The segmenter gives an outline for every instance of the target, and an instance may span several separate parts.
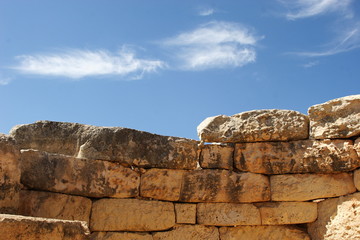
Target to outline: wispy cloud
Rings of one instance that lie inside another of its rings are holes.
[[[319,64],[321,62],[317,61],[311,61],[307,63],[302,65],[304,68],[310,68],[315,66]]]
[[[158,60],[150,60],[137,58],[132,50],[123,47],[116,55],[104,50],[97,50],[95,51],[74,49],[59,53],[30,55],[26,55],[18,56],[19,64],[12,68],[25,74],[29,74],[66,77],[76,79],[93,76],[110,75],[117,75],[129,77],[132,79],[137,79],[142,78],[145,73],[155,72],[157,70],[165,67],[165,62]]]
[[[189,70],[201,70],[210,68],[229,67],[240,67],[244,65],[256,61],[256,55],[255,46],[260,37],[256,36],[252,30],[244,26],[235,23],[214,21],[203,25],[191,31],[182,33],[172,38],[168,39],[163,42],[164,46],[172,47],[175,52],[176,57],[180,60],[184,69]]]
[[[203,8],[199,9],[198,14],[200,16],[209,16],[215,13],[215,9],[208,7]]]
[[[9,77],[4,77],[0,75],[0,85],[5,85],[9,84],[12,79]]]

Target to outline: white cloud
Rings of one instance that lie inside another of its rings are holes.
[[[165,40],[163,44],[174,49],[176,57],[182,62],[182,68],[189,70],[201,70],[210,68],[229,67],[240,67],[244,65],[255,61],[256,57],[255,45],[260,38],[256,36],[250,29],[238,24],[227,22],[210,22],[199,27],[192,31],[182,33],[172,38]]]
[[[208,8],[203,8],[198,11],[198,15],[201,16],[209,16],[215,13],[215,10],[212,8],[206,7]]]
[[[9,84],[12,79],[8,77],[0,77],[0,85],[5,85]]]
[[[19,65],[14,67],[13,68],[27,74],[54,76],[59,76],[77,79],[91,76],[112,75],[129,76],[133,79],[137,79],[142,77],[146,73],[154,72],[161,68],[165,68],[165,63],[159,60],[149,60],[137,58],[134,52],[123,47],[116,55],[104,50],[91,51],[87,50],[70,50],[60,53],[49,54],[27,55],[18,56],[19,61]]]
[[[307,63],[302,65],[304,68],[310,68],[315,66],[319,64],[321,62],[317,61],[311,61]]]

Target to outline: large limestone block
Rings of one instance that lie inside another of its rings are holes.
[[[319,203],[318,204],[318,219],[313,223],[308,224],[308,231],[312,239],[313,240],[325,240],[356,239],[360,239],[360,193],[355,193],[350,195],[342,197],[330,199],[327,199]]]
[[[169,229],[175,225],[175,212],[173,203],[169,202],[149,201],[133,199],[102,199],[93,203],[90,225],[92,231],[159,231]]]
[[[240,173],[224,170],[209,170],[188,171],[184,173],[181,192],[180,201],[185,202],[235,202],[233,203],[242,202],[257,202],[268,201],[270,198],[270,186],[268,177],[264,175],[251,173]]]
[[[223,227],[219,229],[220,235],[220,240],[236,240],[240,239],[249,240],[305,240],[310,240],[309,236],[306,232],[294,227],[282,226],[242,226],[238,227]]]
[[[14,139],[6,135],[0,134],[0,213],[16,213],[19,205],[20,178],[20,168],[19,163],[20,153],[16,146]]]
[[[78,221],[61,220],[55,219],[42,218],[28,217],[16,215],[12,215],[0,214],[0,238],[10,240],[69,240],[84,240],[88,239],[89,231],[86,222]]]
[[[209,145],[205,145],[202,147],[199,161],[201,168],[222,169],[227,169],[232,170],[233,168],[233,157],[234,147],[228,145],[224,145],[213,144]]]
[[[312,222],[316,220],[317,216],[317,204],[312,202],[268,202],[266,203],[258,203],[255,205],[259,208],[261,217],[261,221],[263,225],[273,225],[294,224],[299,224]]]
[[[261,225],[261,218],[260,214],[259,209],[252,204],[246,204],[224,203],[199,203],[197,210],[197,220],[198,224],[206,225],[225,226],[251,225]]]
[[[123,232],[96,232],[92,233],[89,240],[153,240],[153,238],[151,234],[145,233],[124,232]]]
[[[336,138],[348,138],[354,136],[360,135],[360,95],[354,95],[345,97],[332,100],[321,104],[315,105],[309,108],[308,111],[310,122],[310,136],[315,139]]]
[[[119,198],[134,197],[138,195],[138,190],[140,182],[140,177],[138,173],[130,169],[115,163],[105,161],[82,159],[62,155],[52,154],[31,150],[22,150],[21,159],[21,169],[22,167],[21,183],[32,189],[72,194],[90,197],[110,197]]]
[[[178,225],[173,228],[173,230],[165,232],[159,232],[154,234],[153,237],[154,240],[178,240],[182,239],[191,240],[219,240],[219,233],[217,228],[216,227],[212,227],[197,225]]]
[[[83,197],[56,193],[35,191],[22,190],[20,194],[20,203],[19,214],[27,216],[50,218],[58,219],[71,220],[77,220],[89,222],[90,213],[92,204],[91,200]]]
[[[176,223],[181,224],[179,223],[194,224],[196,223],[197,208],[197,204],[181,203],[175,203],[176,222]]]
[[[201,140],[207,142],[247,142],[270,141],[283,141],[307,139],[309,135],[308,129],[309,121],[307,116],[298,112],[289,110],[257,110],[240,113],[229,117],[230,116],[221,115],[207,118],[197,127],[198,135]]]
[[[272,201],[305,201],[314,199],[334,197],[345,195],[352,193],[356,191],[354,184],[352,175],[348,173],[340,173],[338,174],[298,174],[278,175],[274,175],[270,177],[271,189],[271,197]]]
[[[241,143],[235,145],[235,164],[236,168],[242,171],[246,171],[258,173],[271,174],[300,173],[330,173],[348,171],[355,169],[360,166],[360,161],[354,148],[352,140],[328,140],[304,140],[285,142],[271,142]]]
[[[150,168],[168,168],[195,169],[197,166],[197,141],[181,138],[162,136],[126,128],[114,127],[99,127],[74,123],[44,121],[41,121],[31,124],[15,126],[10,133],[18,142],[22,149],[36,149],[42,151],[98,160],[104,160],[115,161],[124,164],[134,166]]]

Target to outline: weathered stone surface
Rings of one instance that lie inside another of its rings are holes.
[[[89,231],[86,222],[52,219],[42,218],[28,217],[16,215],[12,215],[0,214],[0,227],[1,239],[15,240],[82,240],[86,240],[89,234]]]
[[[359,158],[360,160],[360,137],[356,139],[354,143],[354,147],[356,151]]]
[[[109,197],[120,198],[133,197],[138,195],[138,190],[140,182],[140,178],[139,174],[129,168],[126,168],[116,163],[104,161],[83,159],[75,158],[63,155],[52,154],[31,150],[22,150],[21,159],[21,169],[22,167],[21,183],[32,189],[64,193],[92,197]]]
[[[142,233],[124,232],[95,232],[93,233],[92,233],[89,240],[153,240],[153,238],[151,234],[146,233]]]
[[[186,204],[179,203],[175,203],[176,222],[177,223],[179,224],[180,223],[195,224],[196,222],[197,206],[196,204],[192,204],[184,203]]]
[[[153,237],[154,240],[177,240],[181,239],[192,240],[219,240],[219,233],[217,228],[215,227],[210,227],[198,225],[177,225],[179,226],[175,226],[173,230],[165,232],[159,232],[154,234]]]
[[[345,97],[331,100],[327,102],[310,107],[308,111],[310,122],[310,136],[315,139],[336,138],[348,138],[354,136],[360,135],[360,95],[353,95]]]
[[[247,142],[270,141],[283,141],[307,139],[309,134],[308,129],[309,121],[307,116],[298,112],[289,110],[258,110],[245,112],[233,115],[231,117],[223,115],[206,118],[197,128],[198,134],[201,140],[207,142]]]
[[[199,171],[188,171],[184,173],[180,201],[187,202],[257,202],[268,201],[270,198],[270,189],[268,177],[260,174],[248,173],[240,173],[224,170],[203,170]]]
[[[342,197],[330,199],[327,199],[319,203],[318,204],[318,219],[313,223],[308,224],[308,231],[310,235],[312,240],[325,240],[356,239],[360,239],[360,193],[355,193],[350,195]]]
[[[199,203],[197,210],[197,223],[205,225],[225,226],[244,225],[261,225],[261,218],[260,214],[259,209],[252,204],[246,204],[224,203]]]
[[[175,212],[173,203],[168,202],[150,201],[131,199],[102,199],[93,203],[90,225],[92,231],[159,231],[169,229],[175,225]]]
[[[296,224],[307,223],[315,221],[317,217],[317,204],[312,202],[269,202],[265,203],[260,203],[254,204],[260,209],[261,220],[263,225],[273,225],[292,224]]]
[[[220,235],[221,240],[235,240],[239,239],[250,240],[305,240],[310,240],[309,236],[306,232],[301,230],[294,227],[286,226],[241,226],[239,227],[223,227],[219,229]]]
[[[271,197],[272,201],[305,201],[315,199],[323,198],[340,196],[355,192],[356,190],[353,181],[352,175],[348,173],[341,173],[337,174],[299,174],[277,175],[270,176],[271,190]]]
[[[222,169],[227,169],[232,170],[233,168],[233,155],[234,149],[232,146],[224,145],[216,145],[213,144],[209,145],[204,145],[202,149],[201,148],[200,161],[199,160],[201,168]]]
[[[170,201],[178,201],[180,197],[180,194],[183,176],[185,171],[183,170],[159,169],[151,169],[142,174],[141,179],[140,196],[145,197]]]
[[[357,155],[352,140],[330,140],[304,140],[285,142],[271,142],[241,143],[235,145],[235,164],[236,168],[242,171],[246,171],[258,173],[271,174],[300,173],[330,173],[348,171],[355,169],[360,166],[360,160]]]
[[[18,149],[16,148],[14,139],[6,135],[0,134],[0,213],[16,213],[18,208],[19,202],[20,178],[20,168],[19,163],[20,153]]]
[[[92,204],[91,200],[83,197],[67,195],[63,194],[47,192],[33,191],[25,190],[20,191],[20,202],[19,215],[38,217],[59,219],[70,220],[74,220],[85,221],[89,224],[89,218]]]
[[[114,127],[99,127],[74,123],[44,121],[40,121],[32,124],[20,125],[13,128],[10,133],[18,142],[22,149],[37,149],[37,150],[91,159],[115,161],[123,164],[142,167],[163,168],[195,169],[197,166],[197,141],[181,138],[162,136],[126,128]]]
[[[354,172],[354,182],[355,186],[359,192],[360,190],[360,169],[356,170]]]

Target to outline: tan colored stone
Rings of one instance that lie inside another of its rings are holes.
[[[159,231],[169,229],[175,225],[175,212],[173,203],[156,201],[149,201],[133,199],[102,199],[93,203],[90,225],[92,231]]]
[[[360,137],[356,139],[354,143],[354,147],[357,153],[359,160],[360,158]]]
[[[186,204],[179,203],[175,203],[176,222],[177,223],[179,224],[180,223],[195,224],[196,222],[197,206],[196,204],[192,204],[184,203]]]
[[[89,222],[90,213],[92,204],[91,200],[83,197],[67,195],[63,194],[56,193],[22,190],[20,193],[20,205],[19,214],[27,216],[50,218],[68,220],[76,220]]]
[[[318,219],[313,223],[308,224],[308,231],[312,239],[313,240],[325,240],[356,239],[360,239],[360,193],[355,193],[350,195],[342,197],[330,199],[327,199],[319,203],[318,204]]]
[[[0,213],[16,213],[19,205],[20,176],[20,168],[19,163],[20,153],[15,144],[15,140],[10,137],[2,134],[0,134]]]
[[[207,142],[247,142],[270,141],[283,141],[307,139],[309,134],[308,129],[309,121],[307,116],[298,112],[287,110],[258,110],[245,112],[233,115],[231,117],[223,115],[206,118],[197,128],[198,134],[201,140]]]
[[[22,149],[35,149],[47,152],[67,155],[82,158],[113,161],[128,165],[149,168],[166,168],[193,169],[197,169],[197,141],[188,139],[164,136],[149,133],[126,128],[114,127],[99,127],[74,123],[44,121],[41,121],[31,124],[15,126],[9,133],[15,138]]]
[[[261,218],[260,213],[257,207],[252,204],[247,204],[225,203],[199,203],[197,210],[197,220],[198,224],[209,225],[222,226],[255,225],[261,225]]]
[[[316,220],[317,216],[317,204],[312,202],[268,202],[266,203],[258,203],[255,205],[259,208],[261,217],[261,221],[263,225],[272,225],[293,224],[299,224],[312,222]]]
[[[354,182],[355,186],[359,192],[360,190],[360,169],[356,170],[354,172]]]
[[[23,150],[21,155],[22,167],[21,183],[32,189],[57,192],[92,197],[109,197],[120,198],[133,197],[138,195],[138,190],[140,182],[140,177],[138,173],[128,168],[126,168],[116,163],[75,158],[63,155],[51,154],[30,150]]]
[[[308,173],[312,172],[319,173],[329,173],[350,171],[360,166],[360,160],[357,155],[352,140],[300,140],[299,141],[281,142],[270,142],[242,143],[236,144],[235,151],[235,164],[236,168],[242,171],[248,171],[257,173],[272,174],[299,173]]]
[[[352,193],[356,191],[353,181],[352,175],[348,173],[341,173],[337,174],[298,174],[278,175],[274,175],[270,177],[271,189],[271,197],[272,201],[305,201],[309,200],[322,198],[335,197],[345,195]]]
[[[142,233],[124,232],[95,232],[91,234],[90,239],[91,240],[153,240],[153,238],[151,234],[146,233]]]
[[[310,107],[308,111],[310,122],[310,136],[315,139],[336,138],[348,138],[354,136],[360,135],[360,95],[353,95],[331,100],[327,102]]]
[[[219,145],[212,144],[210,145],[204,145],[202,149],[201,148],[200,161],[199,159],[201,168],[223,169],[227,169],[232,170],[233,168],[233,155],[234,149],[232,146],[226,145]]]
[[[172,231],[154,233],[153,238],[155,240],[177,240],[181,239],[192,240],[219,240],[219,233],[217,228],[215,227],[210,227],[198,225],[179,225],[174,227]]]
[[[178,201],[180,197],[181,186],[184,173],[184,170],[157,169],[150,169],[145,172],[141,177],[141,181],[140,194],[143,197],[153,198],[155,199],[171,201]]]
[[[242,226],[238,227],[223,227],[219,229],[220,235],[220,240],[236,240],[240,239],[249,240],[305,240],[310,240],[310,238],[306,232],[294,227],[286,226]]]
[[[185,202],[257,202],[268,201],[270,198],[270,190],[268,177],[260,174],[248,173],[240,173],[224,170],[199,170],[197,171],[188,171],[184,173],[184,178],[182,183],[182,187],[180,201]]]
[[[86,240],[89,234],[89,230],[85,222],[42,218],[28,217],[16,215],[12,215],[0,214],[0,234],[1,239],[14,240],[73,240]]]

